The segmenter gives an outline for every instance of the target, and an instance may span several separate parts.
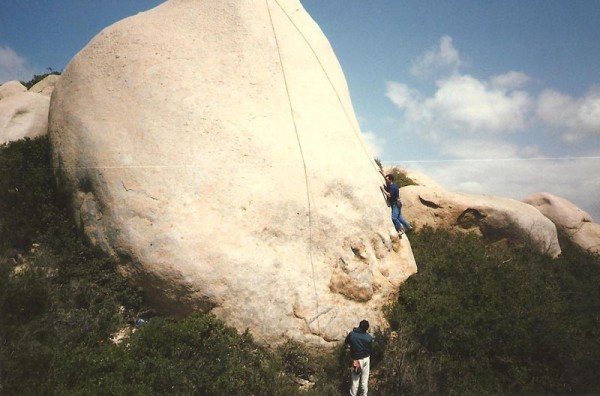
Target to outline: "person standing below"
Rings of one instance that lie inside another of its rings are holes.
[[[386,185],[380,187],[387,199],[388,204],[391,208],[391,218],[396,230],[400,235],[407,231],[412,231],[412,227],[408,221],[401,216],[401,202],[399,198],[399,189],[398,185],[394,183],[394,174],[388,174],[384,176]]]
[[[350,346],[350,353],[353,360],[352,375],[352,381],[350,391],[350,396],[356,396],[360,385],[362,390],[362,394],[366,396],[368,391],[368,383],[370,367],[370,357],[373,338],[367,331],[369,328],[369,322],[366,320],[362,320],[357,328],[354,328],[347,336],[344,343]]]

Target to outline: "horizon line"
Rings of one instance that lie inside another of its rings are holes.
[[[424,163],[447,162],[478,162],[507,161],[552,161],[550,160],[558,161],[562,160],[595,159],[600,159],[600,156],[583,156],[577,157],[543,157],[521,158],[481,158],[459,159],[436,159],[414,160],[388,161],[380,161],[384,164],[391,164],[395,165],[405,163]]]

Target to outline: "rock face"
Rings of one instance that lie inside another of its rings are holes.
[[[32,138],[46,134],[48,130],[48,115],[50,99],[46,96],[39,94],[27,92],[23,92],[12,95],[0,100],[0,144],[22,139],[27,137]]]
[[[380,308],[416,268],[408,240],[393,237],[393,226],[378,187],[382,180],[360,137],[345,78],[327,39],[297,0],[173,0],[106,28],[72,60],[55,88],[51,103],[50,132],[59,183],[71,194],[74,217],[91,242],[121,259],[127,271],[146,286],[158,306],[183,312],[194,310],[210,311],[241,330],[249,328],[256,338],[272,344],[291,338],[310,344],[333,345],[364,317],[378,325],[384,323]]]
[[[561,252],[557,235],[556,227],[534,207],[512,199],[491,196],[466,194],[450,192],[438,187],[416,186],[407,186],[402,188],[400,193],[403,204],[402,213],[414,227],[420,228],[424,226],[468,232],[475,232],[491,242],[502,239],[506,239],[513,242],[527,242],[543,253],[556,258]]]
[[[584,249],[594,253],[600,253],[600,224],[594,222],[590,215],[576,206],[566,199],[547,193],[537,193],[523,201],[538,209],[541,213],[552,221],[558,229],[565,233],[573,242]]]
[[[60,79],[60,75],[48,75],[42,80],[38,82],[38,83],[31,87],[29,91],[42,94],[47,96],[51,96],[55,85]]]
[[[0,100],[1,100],[15,94],[25,92],[27,91],[27,88],[18,81],[10,81],[0,85]]]

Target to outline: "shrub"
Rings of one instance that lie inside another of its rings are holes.
[[[415,185],[417,184],[411,179],[411,178],[407,176],[406,172],[400,168],[394,167],[388,172],[391,173],[394,177],[394,182],[401,188],[406,186]]]
[[[55,389],[58,394],[77,392],[88,394],[109,393],[113,394],[136,393],[183,394],[290,394],[295,389],[287,379],[280,375],[280,367],[267,351],[257,347],[248,333],[239,334],[210,315],[197,314],[180,321],[157,318],[152,319],[131,337],[126,344],[118,346],[111,345],[91,351],[84,346],[83,350],[65,357],[57,371]]]
[[[303,390],[303,394],[310,395],[332,395],[347,394],[349,390],[349,364],[351,361],[349,352],[345,346],[341,346],[334,350],[310,350],[305,346],[297,342],[291,340],[276,349],[276,355],[282,363],[285,373],[292,378],[311,381],[314,385],[312,388]]]
[[[375,158],[374,160],[379,169],[382,170],[383,168],[383,166],[381,160],[379,158]]]
[[[27,139],[0,146],[1,153],[0,158],[0,251],[4,251],[9,248],[14,248],[22,251],[28,249],[31,244],[57,215],[57,209],[54,204],[54,190],[51,176],[49,147],[47,138],[43,137],[32,141]]]
[[[48,387],[55,365],[63,359],[63,355],[85,348],[92,348],[108,337],[127,321],[142,305],[142,292],[118,274],[115,263],[100,253],[83,245],[66,213],[65,207],[58,204],[52,175],[48,137],[41,137],[34,140],[22,140],[0,147],[0,315],[0,335],[2,342],[0,349],[2,393],[46,393],[52,389]]]
[[[388,173],[394,175],[394,181],[400,188],[411,185],[417,185],[412,179],[407,176],[406,171],[400,168],[396,167],[392,167]],[[385,171],[384,170],[381,160],[379,158],[375,158],[374,160],[378,167],[381,172]]]
[[[600,381],[595,373],[600,369],[600,291],[600,272],[598,258],[568,246],[559,260],[553,260],[526,248],[512,249],[496,246],[488,249],[475,235],[459,235],[426,229],[410,238],[420,271],[401,286],[398,301],[389,308],[388,315],[392,328],[398,332],[386,348],[381,390],[394,393],[591,393],[600,391]]]
[[[54,71],[50,69],[50,72],[41,74],[39,75],[34,75],[32,79],[26,82],[20,82],[28,89],[29,89],[39,82],[43,80],[46,77],[50,75],[58,75],[62,74],[58,71]]]

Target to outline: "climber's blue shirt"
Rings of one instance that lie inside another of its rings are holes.
[[[393,203],[397,201],[399,197],[399,188],[395,183],[391,183],[390,185],[385,187],[386,191],[390,194],[389,203]]]
[[[352,359],[356,360],[364,358],[370,356],[371,352],[373,338],[370,334],[358,327],[352,330],[347,336],[345,340],[346,344],[350,345],[350,352]]]

